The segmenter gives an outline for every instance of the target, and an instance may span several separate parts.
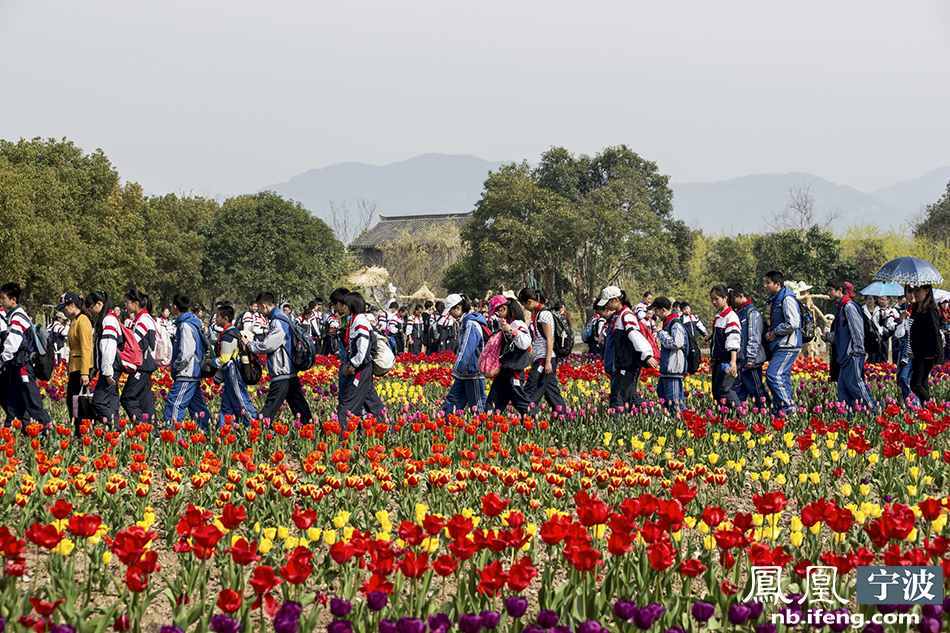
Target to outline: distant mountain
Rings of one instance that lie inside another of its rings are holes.
[[[464,213],[472,210],[481,193],[489,171],[498,169],[503,163],[488,161],[469,155],[424,154],[404,161],[382,166],[376,166],[355,162],[341,163],[318,169],[313,169],[293,177],[289,181],[263,187],[301,203],[315,215],[329,222],[331,201],[338,205],[345,201],[351,211],[356,210],[356,200],[360,198],[377,203],[377,213],[388,216],[439,213]]]
[[[767,229],[766,219],[785,208],[790,188],[809,184],[820,218],[830,209],[841,212],[834,225],[839,228],[858,222],[875,223],[883,227],[896,227],[909,223],[923,206],[939,199],[950,180],[950,166],[935,170],[918,179],[899,182],[868,193],[806,173],[758,174],[712,183],[672,182],[674,215],[691,226],[709,232],[741,233],[760,232]],[[354,213],[358,197],[376,203],[378,213],[388,216],[440,213],[464,213],[472,210],[480,196],[489,171],[498,169],[504,162],[490,162],[471,155],[448,155],[431,153],[383,166],[351,162],[306,171],[284,182],[263,187],[301,203],[317,216],[330,222],[330,201],[338,205],[344,202]]]
[[[920,210],[921,205],[934,202],[942,195],[950,178],[950,167],[935,170],[919,179],[900,182],[868,194],[848,186],[833,183],[812,174],[798,172],[753,175],[712,183],[672,183],[674,214],[692,227],[700,228],[707,232],[723,232],[730,234],[764,231],[773,213],[784,210],[789,197],[789,189],[806,185],[814,198],[819,217],[832,210],[839,212],[839,218],[832,223],[839,228],[861,222],[877,224],[883,227],[896,227],[908,224]]]

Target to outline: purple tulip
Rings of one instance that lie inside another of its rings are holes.
[[[242,627],[241,622],[223,614],[213,615],[210,621],[210,629],[216,633],[238,633]]]
[[[663,614],[666,609],[663,605],[656,603],[652,603],[637,610],[634,615],[634,623],[640,630],[649,630]]]
[[[497,628],[500,623],[501,617],[500,613],[492,610],[485,610],[480,614],[482,625],[485,629],[492,630]]]
[[[333,616],[339,618],[344,617],[350,613],[352,609],[352,604],[346,600],[333,597],[330,601],[330,611]]]
[[[378,612],[387,606],[388,602],[388,595],[382,592],[374,590],[367,597],[367,606],[371,611]]]
[[[567,625],[558,625],[551,628],[551,633],[572,633],[571,627]]]
[[[749,618],[751,614],[751,610],[749,606],[745,604],[734,604],[729,606],[727,616],[730,623],[737,626],[743,625]]]
[[[352,633],[352,622],[348,620],[336,620],[329,623],[328,624],[326,629],[328,633]]]
[[[829,629],[834,633],[841,633],[850,626],[849,618],[849,611],[845,608],[829,612],[835,615],[834,621],[828,625]]]
[[[425,624],[422,620],[415,618],[400,618],[396,624],[396,633],[424,633],[425,629]]]
[[[602,626],[598,621],[592,620],[587,620],[579,625],[577,629],[577,633],[602,633],[604,630]]]
[[[300,623],[299,619],[302,612],[302,607],[300,603],[291,601],[287,601],[282,604],[280,609],[274,618],[274,625],[275,633],[297,633],[300,627]]]
[[[759,619],[762,615],[764,610],[764,606],[762,602],[757,601],[748,603],[750,611],[749,619],[754,621]]]
[[[944,611],[944,605],[932,605],[926,604],[921,606],[921,613],[923,617],[940,618]]]
[[[545,629],[549,629],[556,625],[559,619],[557,614],[551,610],[543,610],[538,613],[536,620],[539,626]]]
[[[637,606],[632,602],[628,600],[618,600],[614,605],[613,610],[614,616],[619,620],[626,623],[632,622],[636,611],[637,611]]]
[[[545,629],[543,629],[533,624],[529,624],[524,628],[522,633],[546,633]]]
[[[73,626],[65,624],[55,624],[49,628],[50,633],[75,633],[76,630]]]
[[[179,627],[172,625],[166,625],[161,627],[160,633],[184,633],[184,631]]]
[[[448,631],[452,626],[452,621],[445,613],[437,613],[430,616],[427,621],[428,626],[430,631],[434,631],[440,628]]]
[[[379,633],[396,633],[396,624],[390,620],[385,618],[381,620],[379,627]]]
[[[776,633],[776,627],[770,623],[766,622],[756,626],[755,633]]]
[[[863,633],[884,633],[884,629],[882,625],[878,623],[873,622],[869,622],[863,630]]]
[[[505,606],[507,614],[514,619],[521,618],[525,613],[528,605],[527,601],[524,597],[513,595],[505,599]]]
[[[941,629],[941,619],[930,617],[922,617],[917,626],[918,633],[939,633]]]
[[[709,603],[703,602],[695,602],[691,608],[691,615],[697,622],[704,623],[708,621],[715,613],[715,607]]]
[[[464,614],[460,616],[458,621],[459,629],[462,633],[479,633],[483,627],[481,616],[478,614],[471,613],[467,614]]]

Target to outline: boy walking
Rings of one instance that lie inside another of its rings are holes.
[[[248,350],[256,354],[266,354],[268,369],[271,381],[266,401],[260,414],[263,419],[275,419],[282,404],[286,401],[294,414],[299,414],[301,423],[305,425],[312,421],[311,411],[303,393],[298,374],[291,362],[291,345],[290,328],[292,323],[289,317],[277,307],[275,296],[270,292],[264,291],[259,294],[256,301],[269,318],[267,334],[263,341],[249,341],[245,335]]]
[[[822,335],[826,342],[834,342],[839,366],[838,383],[838,396],[850,411],[857,403],[873,410],[879,408],[879,403],[874,399],[861,375],[866,356],[864,344],[864,327],[861,309],[848,297],[844,295],[844,281],[838,277],[827,281],[827,295],[836,302],[834,319],[831,331]]]
[[[660,349],[658,393],[665,401],[667,409],[671,412],[682,411],[685,407],[683,389],[683,382],[687,368],[686,350],[688,342],[687,333],[678,313],[673,311],[670,300],[665,297],[657,297],[650,306],[662,323],[662,327],[657,331],[656,336]]]
[[[741,404],[751,397],[754,407],[765,408],[770,407],[770,398],[763,381],[762,368],[766,358],[762,337],[764,328],[763,317],[746,294],[742,285],[734,282],[731,286],[733,292],[741,328],[741,344],[738,354],[739,377],[732,388]]]
[[[8,381],[6,426],[10,425],[13,419],[19,419],[25,424],[32,420],[45,426],[49,424],[50,418],[43,405],[36,382],[34,370],[29,357],[36,352],[32,321],[20,305],[21,289],[17,283],[7,283],[0,286],[0,299],[6,318],[6,336],[0,356],[0,371],[4,372],[3,380]]]
[[[207,430],[212,415],[205,404],[200,384],[201,374],[200,364],[207,350],[207,343],[203,333],[203,324],[197,315],[190,311],[190,296],[179,293],[174,296],[172,302],[172,312],[174,316],[175,332],[170,365],[173,383],[166,399],[164,414],[166,429],[170,424],[183,421],[187,410],[198,421],[203,430]]]
[[[247,425],[258,416],[251,401],[246,385],[241,376],[238,364],[240,352],[238,341],[242,336],[233,323],[234,310],[231,305],[219,307],[215,321],[221,332],[218,341],[218,357],[211,363],[219,369],[214,379],[217,384],[223,384],[219,426],[223,426],[225,415],[234,416],[235,420]]]
[[[801,316],[797,299],[794,292],[784,286],[784,275],[781,271],[773,270],[766,273],[764,279],[764,290],[769,296],[767,300],[770,314],[769,325],[765,338],[773,355],[766,373],[766,381],[771,394],[774,407],[780,411],[787,413],[795,411],[794,396],[791,381],[791,373],[792,367],[802,348]]]

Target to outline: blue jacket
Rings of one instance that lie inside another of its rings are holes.
[[[767,299],[770,320],[769,330],[775,334],[775,339],[768,345],[773,352],[779,349],[801,349],[802,345],[801,324],[801,316],[797,299],[795,293],[784,285],[777,294]]]
[[[749,302],[738,310],[741,327],[742,344],[737,356],[737,365],[742,366],[751,361],[756,366],[762,365],[766,359],[765,349],[762,344],[763,318],[760,312]]]
[[[679,314],[674,312],[665,319],[663,327],[655,334],[660,347],[659,372],[661,377],[685,377],[687,369],[687,362],[686,353],[688,345],[687,332]]]
[[[836,351],[839,365],[843,365],[851,358],[859,358],[865,354],[864,339],[864,327],[862,309],[848,297],[844,297],[837,302],[835,312],[835,318],[832,326]]]
[[[175,334],[170,364],[173,379],[181,381],[197,381],[201,375],[201,363],[207,351],[206,342],[202,333],[203,325],[198,317],[190,311],[180,314],[175,320]]]
[[[463,379],[474,379],[483,377],[478,370],[478,362],[485,343],[484,331],[489,327],[487,321],[481,313],[472,311],[465,315],[461,321],[460,331],[462,332],[456,359],[453,369],[453,377]]]

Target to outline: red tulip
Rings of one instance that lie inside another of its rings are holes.
[[[489,517],[497,517],[506,509],[510,503],[510,500],[505,500],[500,497],[494,492],[490,492],[482,498],[482,510],[483,514]]]
[[[678,569],[679,573],[688,578],[693,578],[705,572],[707,568],[697,559],[688,559],[683,561],[682,561]]]
[[[55,519],[60,520],[64,519],[69,516],[73,508],[72,504],[62,499],[58,499],[53,506],[47,506],[47,508],[51,513]]]
[[[943,511],[943,507],[939,500],[933,498],[929,498],[918,503],[918,507],[923,517],[929,521],[935,521]]]
[[[213,549],[219,541],[224,535],[215,525],[211,524],[196,528],[192,533],[192,537],[195,545],[208,549]]]
[[[222,525],[228,530],[233,530],[240,526],[247,518],[246,511],[243,505],[239,507],[229,503],[224,506],[221,519]]]
[[[55,611],[58,606],[66,601],[63,599],[58,600],[53,603],[42,601],[34,597],[30,597],[29,601],[38,615],[44,618],[49,618]]]
[[[504,569],[501,562],[497,561],[493,561],[478,571],[480,579],[477,589],[478,592],[492,598],[503,589],[508,580],[508,574],[504,572]]]
[[[509,570],[508,579],[507,583],[510,590],[517,593],[523,591],[530,585],[531,581],[539,575],[539,571],[532,564],[531,557],[525,556],[521,560],[514,563]]]
[[[455,572],[458,568],[458,561],[453,557],[447,554],[439,557],[433,562],[432,567],[437,575],[444,577],[447,576]]]
[[[652,568],[658,571],[662,571],[670,567],[675,561],[675,555],[677,551],[668,541],[659,541],[647,547],[647,554]]]
[[[296,527],[300,530],[305,530],[311,527],[317,518],[317,512],[313,509],[308,509],[301,512],[300,509],[295,507],[292,515],[292,519]]]
[[[67,529],[73,536],[85,538],[89,538],[95,535],[102,522],[99,516],[84,514],[73,514],[70,518]]]
[[[258,595],[262,595],[270,591],[283,581],[276,577],[272,567],[262,565],[255,568],[252,576],[249,582],[253,589]]]
[[[905,505],[896,503],[890,508],[884,510],[880,518],[882,535],[889,539],[900,540],[905,540],[910,533],[914,528],[916,522],[916,518],[912,511]]]
[[[51,524],[44,525],[38,522],[26,529],[25,535],[30,542],[37,546],[51,550],[55,548],[64,536]]]
[[[243,566],[259,561],[262,558],[257,554],[258,544],[256,540],[249,544],[245,538],[241,537],[225,552],[232,555],[233,561],[237,564]]]
[[[767,516],[781,512],[787,506],[788,502],[782,491],[775,491],[760,495],[753,495],[752,500],[757,511],[761,514]]]
[[[217,602],[217,607],[224,612],[230,614],[235,612],[241,607],[242,599],[242,595],[231,589],[226,589],[220,592]]]
[[[400,571],[406,578],[420,578],[430,566],[428,564],[428,554],[424,552],[417,556],[413,551],[406,551],[403,559],[399,566]]]

